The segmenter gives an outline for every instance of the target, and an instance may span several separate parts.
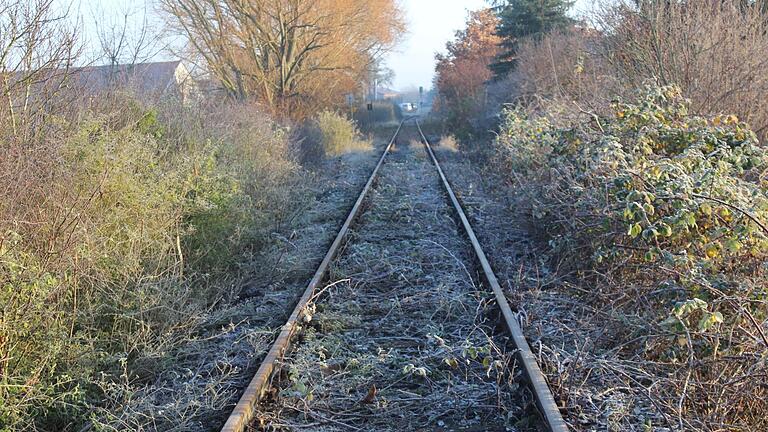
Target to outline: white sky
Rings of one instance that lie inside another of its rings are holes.
[[[408,30],[395,50],[386,57],[386,64],[396,72],[393,88],[402,90],[418,86],[431,87],[435,63],[435,53],[444,51],[445,44],[454,37],[455,32],[463,28],[469,11],[487,7],[487,0],[398,0],[405,12]],[[62,6],[70,5],[73,12],[81,17],[83,28],[83,35],[92,46],[96,41],[94,14],[103,23],[120,24],[125,10],[131,13],[130,24],[140,25],[144,16],[145,4],[153,27],[162,27],[162,21],[158,18],[156,0],[57,0]],[[595,2],[591,0],[577,0],[576,10],[582,10]],[[168,53],[162,53],[158,57],[163,58],[168,57]]]
[[[81,37],[84,41],[85,49],[83,63],[100,62],[93,57],[100,53],[98,46],[98,28],[104,31],[113,28],[120,29],[124,24],[126,13],[128,17],[128,40],[134,40],[138,37],[136,33],[142,26],[146,18],[149,32],[156,35],[163,34],[163,20],[158,9],[157,0],[54,0],[63,9],[68,9],[72,17],[76,18]],[[158,60],[167,60],[171,54],[167,52],[155,52],[163,46],[158,43],[158,48],[152,52]]]

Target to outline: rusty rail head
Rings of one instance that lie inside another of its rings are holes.
[[[415,121],[422,141],[427,150],[438,172],[444,187],[465,230],[480,263],[487,281],[493,291],[508,330],[517,349],[517,355],[523,367],[523,371],[532,388],[538,406],[549,430],[553,432],[567,432],[568,428],[558,408],[550,389],[542,372],[539,367],[521,328],[518,314],[512,311],[500,285],[465,213],[442,169],[424,134],[418,121]]]
[[[279,334],[230,416],[221,430],[223,432],[243,432],[253,420],[256,406],[263,397],[277,364],[283,357],[290,345],[292,337],[296,329],[298,320],[302,317],[303,311],[314,295],[318,286],[323,279],[331,262],[335,257],[352,224],[359,214],[364,200],[371,188],[386,157],[390,151],[404,123],[408,118],[401,122],[392,138],[389,142],[348,216],[332,244],[285,325],[283,325]]]

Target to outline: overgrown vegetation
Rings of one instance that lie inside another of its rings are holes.
[[[130,99],[119,98],[120,105],[130,107],[119,111],[102,107],[82,112],[79,120],[61,120],[56,133],[39,142],[4,143],[0,187],[6,192],[0,208],[0,269],[2,316],[0,323],[0,425],[9,430],[36,429],[56,430],[84,421],[89,407],[110,382],[123,380],[134,359],[146,352],[171,348],[174,334],[194,322],[198,314],[229,293],[230,272],[242,257],[259,253],[271,233],[288,217],[299,192],[300,168],[289,158],[287,136],[262,116],[238,108],[204,112],[161,112]]]
[[[613,104],[614,116],[565,124],[544,116],[526,115],[518,110],[508,111],[497,144],[497,163],[503,165],[514,184],[526,192],[541,240],[549,244],[549,255],[563,272],[574,271],[583,285],[597,287],[584,300],[597,309],[615,308],[615,300],[631,290],[634,296],[623,303],[617,312],[627,317],[622,323],[612,322],[613,343],[619,356],[633,356],[647,362],[643,367],[652,369],[660,382],[655,398],[670,427],[704,429],[713,424],[727,424],[747,431],[766,428],[766,389],[758,378],[768,371],[764,355],[768,348],[765,325],[768,314],[768,153],[747,125],[734,116],[705,118],[689,114],[689,102],[682,98],[678,88],[650,86],[636,102]]]
[[[484,85],[494,76],[488,65],[495,61],[501,50],[499,45],[503,39],[494,34],[500,21],[490,8],[470,13],[464,30],[456,32],[455,39],[447,44],[447,54],[437,54],[436,76],[435,80],[438,92],[438,96],[434,109],[441,114],[447,126],[453,133],[466,135],[470,133],[475,125],[469,123],[481,114],[487,104],[488,94]]]
[[[306,209],[314,175],[299,164],[306,161],[296,143],[316,137],[317,151],[321,157],[372,149],[352,121],[329,110],[343,103],[343,96],[380,77],[379,57],[393,44],[402,26],[399,8],[394,2],[166,0],[159,3],[189,42],[192,59],[208,67],[191,74],[181,66],[137,67],[117,63],[152,57],[161,44],[144,19],[142,28],[130,29],[128,10],[122,23],[111,26],[96,19],[98,45],[111,68],[79,68],[85,48],[66,8],[54,0],[0,0],[0,192],[0,430],[166,430],[168,423],[184,431],[216,426],[213,413],[224,413],[245,370],[249,349],[210,329],[226,321],[215,314],[250,309],[231,305],[255,287],[245,281],[254,268],[271,266],[274,279],[285,255],[299,264],[313,254],[297,258],[282,250],[286,244],[321,242],[332,225],[311,228],[318,233],[289,241],[281,235]],[[215,359],[200,340],[231,347],[232,357],[206,368],[193,372],[190,357]],[[232,332],[261,331],[267,335],[274,324],[268,319],[250,326],[229,321]],[[313,118],[305,136],[291,132],[292,120]],[[279,302],[288,302],[294,286],[269,287]],[[347,200],[342,192],[324,202],[327,218],[337,200]],[[170,385],[161,381],[185,373],[188,380]],[[149,96],[142,86],[160,89]]]
[[[319,166],[322,160],[353,152],[366,152],[373,149],[373,143],[363,137],[355,122],[343,115],[333,111],[323,111],[314,118],[304,123],[299,134],[301,138],[300,150],[302,163],[309,166]]]
[[[610,103],[616,96],[629,97],[649,80],[654,80],[661,84],[678,86],[689,100],[694,113],[708,116],[733,114],[750,124],[759,137],[764,138],[768,116],[761,102],[768,87],[768,63],[764,60],[768,51],[766,10],[762,2],[745,2],[735,0],[703,4],[686,2],[661,2],[653,1],[609,3],[595,9],[590,17],[591,24],[582,24],[579,28],[563,29],[537,39],[523,41],[518,49],[517,72],[507,76],[506,101],[538,99],[545,104],[553,101],[566,104],[578,103],[582,109],[606,115],[610,114]]]
[[[354,151],[364,151],[372,149],[372,142],[363,139],[360,132],[357,128],[356,124],[344,116],[334,112],[326,111],[319,114],[316,119],[316,124],[319,131],[323,148],[326,155],[338,155]]]
[[[173,361],[172,352],[196,333],[207,311],[241,292],[242,262],[257,261],[305,200],[306,175],[293,157],[287,129],[274,122],[255,105],[210,99],[203,103],[180,101],[173,92],[152,101],[117,83],[95,90],[71,69],[81,49],[76,36],[51,0],[28,2],[0,1],[0,41],[3,102],[0,112],[0,398],[0,430],[77,430],[96,427],[109,415],[105,401],[131,399],[130,392],[153,379]]]
[[[591,424],[578,415],[592,411],[598,423],[618,428],[694,430],[765,430],[767,354],[768,350],[768,155],[759,137],[765,136],[762,108],[755,100],[764,96],[764,57],[766,10],[762,2],[613,2],[593,11],[595,27],[583,24],[524,39],[507,40],[515,49],[514,65],[501,81],[485,84],[490,97],[483,113],[464,119],[465,126],[477,132],[488,124],[481,121],[500,113],[498,135],[491,146],[473,146],[518,206],[529,208],[528,230],[541,256],[528,265],[556,296],[569,299],[580,324],[569,329],[578,343],[573,347],[560,346],[548,352],[568,352],[568,379],[551,376],[565,395],[591,380],[585,358],[600,359],[605,375],[620,373],[611,384],[590,382],[595,393],[609,390],[599,387],[626,383],[628,391],[610,390],[621,409],[634,406],[635,411],[612,415],[610,409],[573,396],[569,412],[574,423]],[[529,23],[520,10],[515,26],[526,29]],[[561,322],[573,327],[570,315]],[[558,311],[545,318],[557,321]],[[559,324],[543,322],[554,330]],[[608,417],[623,417],[617,424]]]

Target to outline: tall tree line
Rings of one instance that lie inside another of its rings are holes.
[[[446,44],[446,54],[439,54],[435,57],[437,61],[435,82],[438,94],[435,108],[442,112],[452,129],[461,132],[466,126],[466,120],[477,116],[484,106],[487,94],[485,85],[494,76],[489,66],[496,58],[500,51],[501,38],[495,34],[500,20],[492,10],[487,9],[470,13],[464,30],[456,32],[455,39]]]

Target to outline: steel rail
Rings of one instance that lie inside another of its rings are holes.
[[[352,224],[359,214],[364,201],[371,188],[386,157],[390,152],[407,118],[401,122],[392,138],[389,142],[343,225],[294,309],[287,322],[283,325],[279,334],[268,353],[223,427],[221,432],[243,432],[253,420],[256,405],[262,400],[276,366],[290,346],[292,337],[297,327],[297,323],[303,316],[303,312],[314,295],[318,286],[324,278],[330,264],[335,257]]]
[[[523,367],[524,373],[532,388],[538,406],[549,430],[553,432],[567,432],[568,428],[557,406],[552,393],[523,333],[519,320],[519,314],[512,311],[509,304],[477,237],[461,205],[455,194],[417,120],[416,124],[423,144],[427,150],[438,172],[444,187],[463,225],[482,268],[486,279],[493,291],[498,305],[501,310],[508,330],[517,349],[517,356]]]

